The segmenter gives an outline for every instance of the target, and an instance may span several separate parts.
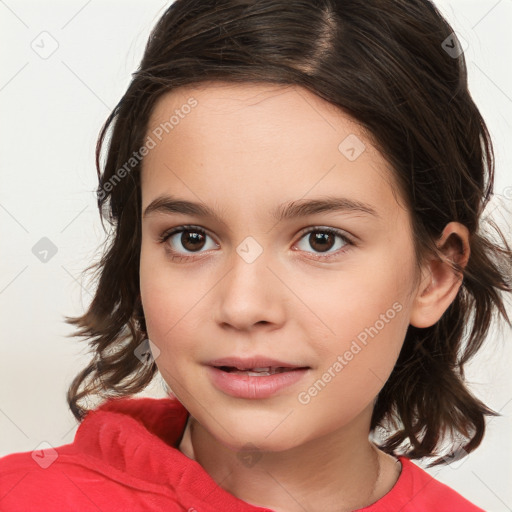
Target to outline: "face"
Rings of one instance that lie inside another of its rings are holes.
[[[416,265],[409,212],[402,206],[389,166],[355,122],[325,101],[302,88],[257,84],[217,84],[180,88],[160,98],[151,117],[141,179],[143,216],[140,270],[141,295],[149,339],[160,350],[155,360],[163,378],[195,419],[219,442],[236,450],[250,442],[264,450],[286,450],[339,430],[347,429],[372,408],[374,400],[394,368],[409,322],[416,282]],[[272,368],[267,373],[254,368]]]

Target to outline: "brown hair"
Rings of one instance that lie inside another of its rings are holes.
[[[148,119],[159,96],[183,85],[212,81],[290,84],[304,87],[357,120],[393,168],[402,195],[411,211],[418,263],[437,250],[434,244],[449,221],[464,223],[470,234],[470,258],[466,268],[452,267],[464,277],[457,296],[436,325],[421,329],[410,326],[395,368],[377,398],[371,422],[371,432],[385,425],[394,426],[381,448],[392,454],[406,440],[411,445],[402,454],[410,458],[432,457],[446,432],[469,439],[461,448],[470,453],[481,443],[485,430],[485,415],[497,415],[466,388],[463,365],[481,348],[496,312],[510,324],[501,291],[511,292],[511,249],[496,224],[491,223],[500,239],[494,242],[482,229],[482,213],[492,194],[494,178],[494,153],[488,130],[468,91],[465,60],[452,29],[429,0],[176,0],[161,17],[149,37],[143,58],[127,90],[102,127],[96,147],[96,162],[99,181],[97,195],[101,218],[109,221],[108,246],[95,266],[97,281],[96,293],[85,315],[66,320],[80,328],[75,335],[87,337],[94,358],[72,382],[66,396],[71,410],[80,422],[88,411],[78,403],[92,396],[119,397],[143,391],[157,373],[156,363],[143,364],[133,353],[147,336],[139,289],[140,223],[141,198],[140,181],[141,162],[132,162],[130,172],[120,172],[147,137]],[[102,163],[103,146],[108,146]],[[431,465],[444,463],[441,457]]]

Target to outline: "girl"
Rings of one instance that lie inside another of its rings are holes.
[[[68,402],[80,425],[73,444],[6,456],[0,462],[1,510],[333,511],[482,511],[410,461],[434,457],[433,466],[460,459],[480,446],[485,430],[485,416],[497,414],[470,393],[464,382],[464,366],[481,347],[496,311],[509,323],[502,292],[511,292],[511,250],[503,236],[493,241],[481,229],[481,215],[493,191],[493,150],[487,128],[467,89],[464,55],[452,29],[428,0],[202,0],[176,0],[152,31],[139,70],[102,130],[97,147],[98,207],[112,226],[111,243],[97,267],[99,280],[95,297],[84,315],[70,320],[94,348],[94,358],[69,387]],[[170,390],[168,399],[134,398],[159,372]],[[87,403],[92,396],[106,399],[96,408]],[[452,441],[450,450],[440,449],[444,439]]]

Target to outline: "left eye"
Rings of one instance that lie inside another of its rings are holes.
[[[200,253],[202,249],[208,250],[217,248],[218,244],[212,241],[209,248],[206,239],[211,238],[203,229],[193,226],[183,226],[164,232],[158,240],[162,243],[168,242],[170,253],[179,259],[183,255],[195,253]],[[315,227],[302,234],[298,244],[300,251],[310,252],[300,245],[305,241],[319,255],[327,253],[326,257],[342,252],[349,246],[354,244],[341,232],[333,228],[327,228]],[[185,250],[179,251],[173,248],[179,242]]]
[[[317,254],[325,253],[333,248],[336,250],[329,252],[329,256],[338,252],[345,247],[352,244],[352,242],[338,230],[331,228],[313,228],[304,233],[299,242],[306,240],[308,245],[315,250]],[[336,237],[340,241],[336,245]],[[302,250],[306,249],[300,248]]]

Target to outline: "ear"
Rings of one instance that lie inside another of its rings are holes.
[[[451,222],[446,225],[440,238],[436,244],[441,253],[441,259],[434,257],[427,262],[422,269],[422,278],[415,297],[411,310],[410,324],[419,328],[430,327],[438,321],[455,298],[462,283],[463,276],[451,267],[450,262],[456,263],[463,268],[467,265],[470,254],[468,229],[462,224],[455,222]]]

